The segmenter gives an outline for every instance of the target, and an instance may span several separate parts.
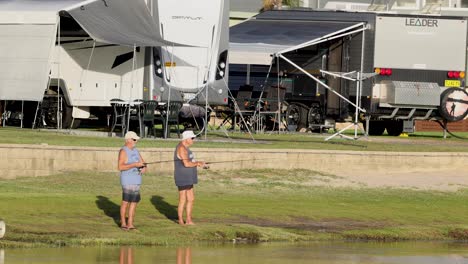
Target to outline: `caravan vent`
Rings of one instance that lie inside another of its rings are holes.
[[[331,2],[327,2],[324,7],[325,9],[342,10],[362,11],[367,11],[369,4],[364,3],[350,2],[345,2],[329,1]]]

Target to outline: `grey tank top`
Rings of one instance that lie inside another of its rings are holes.
[[[176,148],[174,154],[174,175],[175,185],[178,186],[184,186],[196,184],[198,183],[197,168],[198,167],[185,167],[182,160],[178,157],[177,156],[177,150],[179,146],[185,148],[180,142],[179,144]],[[189,148],[186,148],[186,149],[188,153],[189,160],[193,162],[195,162],[193,153],[192,152]]]
[[[121,185],[123,186],[130,185],[141,185],[142,181],[142,177],[137,168],[132,168],[128,170],[121,171],[120,176]],[[139,151],[135,148],[132,150],[125,146],[124,146],[120,149],[122,149],[126,152],[127,156],[127,160],[126,164],[129,164],[137,162],[140,160],[140,156]]]

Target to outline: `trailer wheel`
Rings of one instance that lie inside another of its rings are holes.
[[[306,127],[307,123],[307,109],[301,106],[302,105],[294,104],[295,103],[288,105],[287,112],[287,123],[288,129],[293,130],[299,131],[301,129]]]
[[[387,132],[387,134],[391,136],[399,136],[403,131],[403,121],[399,120],[400,121],[389,120],[388,122],[387,120],[385,125]]]
[[[319,105],[315,104],[313,105],[312,105],[308,112],[308,116],[307,116],[309,127],[313,124],[323,124],[323,117],[322,112]],[[315,132],[321,132],[320,129],[321,128],[313,128],[312,131]]]
[[[376,120],[371,120],[373,121],[369,121],[369,127],[368,131],[367,131],[369,135],[376,136],[382,135],[385,129],[385,126],[384,121]]]
[[[57,102],[56,97],[47,97],[43,100],[48,102],[42,102],[45,106],[44,120],[49,127],[57,127]],[[80,119],[73,120],[72,114],[73,108],[66,103],[65,99],[62,98],[63,105],[62,108],[62,128],[66,129],[71,128],[76,128],[80,125],[81,121]]]

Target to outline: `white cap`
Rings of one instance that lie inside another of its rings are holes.
[[[182,140],[185,140],[191,138],[195,138],[196,136],[193,131],[189,130],[185,131],[182,134]]]
[[[140,138],[136,133],[132,131],[128,131],[125,135],[125,140],[132,139],[137,140],[141,139]]]

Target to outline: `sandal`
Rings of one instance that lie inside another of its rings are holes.
[[[130,229],[126,226],[121,226],[121,228],[123,231],[127,231]]]

